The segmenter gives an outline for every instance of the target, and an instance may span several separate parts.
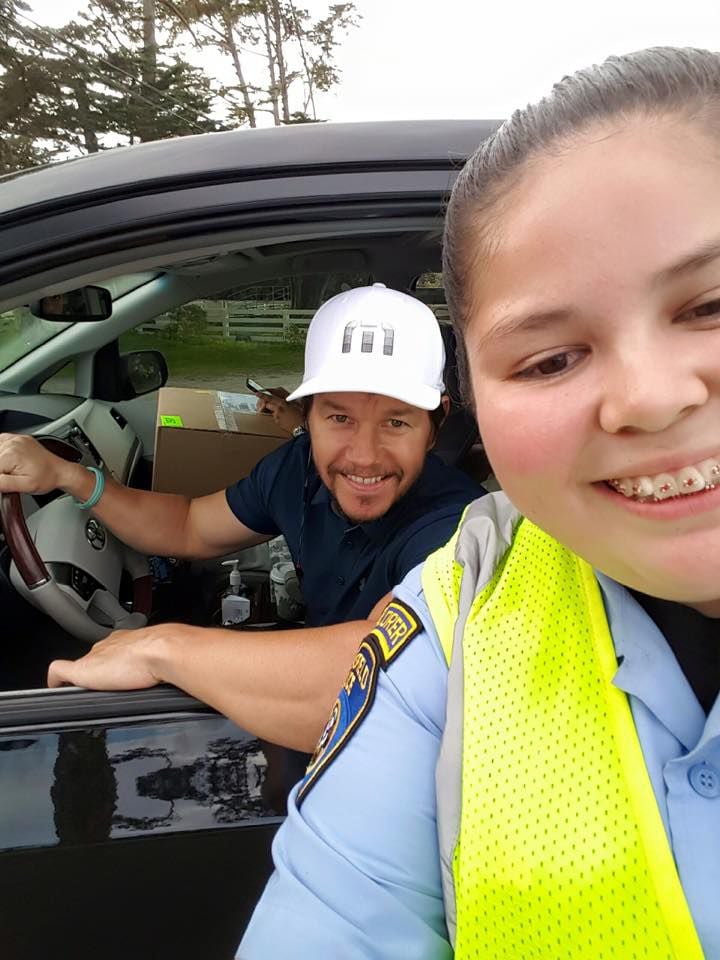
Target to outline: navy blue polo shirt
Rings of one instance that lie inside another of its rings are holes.
[[[306,434],[286,443],[260,461],[249,476],[226,490],[227,503],[240,522],[257,533],[285,537],[295,564],[302,569],[307,624],[316,626],[366,618],[378,600],[402,580],[409,571],[448,540],[456,528],[465,505],[485,492],[467,475],[442,463],[436,456],[428,454],[422,472],[408,492],[380,519],[356,525],[337,512],[332,497],[315,470],[310,454],[310,437]]]

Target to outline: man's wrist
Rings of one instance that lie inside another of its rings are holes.
[[[184,657],[183,650],[187,643],[193,640],[192,634],[201,628],[193,627],[179,623],[168,623],[149,628],[142,655],[145,666],[158,683],[169,683],[186,690],[182,678]]]
[[[62,469],[57,486],[80,502],[86,501],[91,495],[95,487],[96,481],[95,475],[82,464],[62,461]]]

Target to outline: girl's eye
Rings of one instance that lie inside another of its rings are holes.
[[[549,378],[563,373],[574,367],[587,353],[583,350],[571,350],[561,352],[545,358],[533,364],[518,372],[515,376],[520,379],[536,379]]]
[[[678,322],[692,322],[693,320],[716,319],[720,319],[720,299],[716,299],[700,304],[685,311],[678,317]]]

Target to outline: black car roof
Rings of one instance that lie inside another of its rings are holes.
[[[0,178],[0,214],[68,197],[116,192],[143,184],[222,179],[226,176],[256,174],[267,177],[269,172],[310,171],[355,168],[381,169],[385,167],[420,169],[424,167],[453,166],[465,160],[481,141],[497,128],[499,120],[433,120],[421,121],[303,124],[277,128],[247,129],[183,137],[118,148]]]

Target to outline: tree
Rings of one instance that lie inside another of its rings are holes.
[[[162,0],[170,22],[175,21],[176,35],[189,32],[196,46],[215,48],[230,59],[237,82],[223,90],[231,102],[231,112],[234,119],[256,127],[258,112],[271,113],[275,125],[287,124],[317,120],[315,93],[326,91],[339,82],[340,75],[334,59],[339,36],[359,23],[353,2],[331,4],[325,17],[314,22],[307,10],[295,6],[291,0]]]
[[[206,332],[208,323],[206,311],[198,304],[194,303],[180,305],[162,316],[167,322],[163,327],[163,333],[171,339],[182,340],[192,339],[193,337],[200,336]]]
[[[30,8],[21,0],[0,0],[0,129],[3,135],[0,139],[0,171],[10,172],[44,162],[50,158],[52,152],[37,142],[44,131],[44,123],[37,98],[47,92],[48,82],[42,65],[30,44],[24,43],[17,29],[19,15]]]
[[[237,81],[236,85],[224,88],[222,92],[228,100],[232,116],[241,123],[246,122],[253,128],[257,126],[254,101],[255,88],[247,83],[241,57],[241,47],[244,42],[255,42],[255,37],[244,20],[249,14],[252,3],[240,3],[235,0],[161,0],[167,22],[175,40],[185,31],[189,33],[197,48],[213,47],[230,58]],[[235,99],[239,95],[241,104]]]
[[[157,41],[154,14],[154,0],[93,0],[87,12],[58,31],[34,25],[23,0],[0,0],[0,129],[4,133],[0,147],[0,163],[3,173],[33,165],[61,154],[96,152],[109,146],[219,129],[223,125],[209,116],[214,94],[205,74]]]
[[[260,114],[268,114],[276,125],[317,121],[316,93],[328,90],[341,79],[334,58],[342,34],[358,24],[354,3],[333,3],[317,21],[291,0],[90,0],[87,10],[57,30],[36,23],[26,0],[0,0],[0,173],[14,171],[59,157],[100,151],[113,146],[245,125],[257,126]],[[189,43],[196,49],[216,49],[229,61],[235,81],[216,89],[201,69],[190,62]]]
[[[222,124],[209,116],[214,95],[209,80],[199,68],[182,59],[172,47],[158,40],[156,0],[93,0],[79,21],[65,28],[66,35],[74,32],[75,47],[84,42],[92,50],[96,74],[102,68],[102,83],[112,101],[104,104],[101,111],[106,128],[131,143],[222,129]]]

